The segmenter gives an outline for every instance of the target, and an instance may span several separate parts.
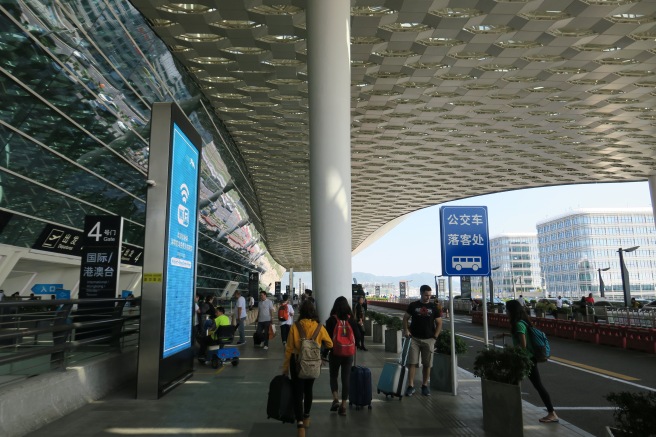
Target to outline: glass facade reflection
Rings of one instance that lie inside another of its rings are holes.
[[[86,214],[116,214],[126,218],[124,242],[143,247],[150,110],[152,102],[176,100],[201,134],[204,144],[201,172],[201,208],[198,275],[199,291],[207,293],[223,289],[229,280],[240,282],[239,289],[246,290],[249,271],[259,270],[264,284],[273,283],[283,272],[269,255],[257,230],[261,228],[256,198],[245,166],[224,125],[201,96],[198,87],[176,61],[137,11],[126,1],[105,2],[89,0],[50,2],[28,0],[23,2],[0,1],[0,139],[0,210],[5,218],[0,243],[30,248],[48,222],[81,231]]]
[[[495,296],[502,298],[515,298],[528,293],[544,290],[540,274],[540,262],[538,250],[538,242],[536,234],[508,234],[495,237],[490,239],[490,255],[492,268],[499,267],[491,275],[494,285]]]

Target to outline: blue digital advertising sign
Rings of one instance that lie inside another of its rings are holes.
[[[441,250],[442,274],[448,276],[490,276],[490,254],[488,224],[488,212],[486,206],[441,206],[440,212]]]
[[[192,311],[190,310],[195,287],[195,261],[197,241],[197,221],[199,166],[199,151],[176,123],[173,123],[167,238],[165,302],[162,359],[192,346]]]

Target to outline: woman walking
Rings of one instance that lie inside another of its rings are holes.
[[[543,423],[555,423],[559,421],[558,417],[555,412],[549,394],[542,384],[536,360],[533,355],[531,339],[528,333],[529,329],[532,325],[529,317],[519,301],[515,300],[511,300],[506,303],[506,312],[509,316],[512,336],[514,346],[523,348],[527,350],[532,362],[532,366],[530,371],[528,377],[532,384],[538,392],[542,401],[546,406],[548,413],[545,417],[538,420]]]
[[[355,345],[359,344],[360,330],[346,298],[340,295],[335,301],[329,317],[325,324],[327,332],[332,335],[333,343],[333,349],[330,353],[329,358],[329,364],[330,384],[333,400],[330,411],[338,411],[339,415],[346,416],[346,405],[349,395],[349,389],[350,373],[354,358],[355,352]],[[341,397],[341,404],[339,398],[338,375],[341,371],[342,388]],[[338,340],[335,336],[343,335]]]
[[[282,370],[283,375],[291,375],[295,418],[297,422],[297,437],[305,437],[305,430],[310,424],[310,413],[312,405],[314,379],[302,379],[298,377],[298,366],[296,360],[300,353],[302,338],[311,339],[319,326],[319,332],[315,339],[317,344],[330,348],[334,347],[332,341],[325,328],[319,324],[316,308],[311,300],[307,299],[300,305],[298,322],[293,324],[290,330],[286,345],[285,354]],[[299,333],[299,327],[303,332]]]

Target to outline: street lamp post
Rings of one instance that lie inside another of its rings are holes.
[[[625,264],[623,254],[624,252],[629,253],[634,251],[641,246],[634,246],[627,249],[618,248],[620,262],[620,266],[624,299],[625,306],[629,308],[631,299],[630,292],[630,287],[629,276],[628,271]]]
[[[609,267],[605,267],[607,268],[598,268],[599,286],[600,297],[605,297],[604,283],[602,278],[601,271],[607,271],[611,268]]]
[[[492,274],[490,276],[490,302],[494,303],[494,290]],[[501,267],[499,266],[494,266],[496,267],[492,267],[491,270],[492,271],[498,270]]]

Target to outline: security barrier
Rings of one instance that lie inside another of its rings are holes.
[[[620,326],[606,325],[599,325],[599,344],[609,345],[617,347],[626,348],[626,333],[627,327]]]
[[[656,329],[637,326],[622,326],[618,325],[544,318],[537,318],[531,317],[533,325],[550,336],[636,350],[656,354]],[[488,314],[488,325],[510,330],[508,315],[503,314]],[[615,321],[624,318],[627,322],[632,319],[636,323],[644,323],[643,319],[637,317],[638,311],[633,311],[620,310],[608,316]],[[473,312],[472,317],[472,323],[483,324],[482,312]]]
[[[652,329],[642,328],[630,327],[626,329],[626,348],[649,353],[656,353],[656,330]]]
[[[599,343],[599,339],[598,324],[592,323],[581,322],[579,323],[575,323],[574,334],[576,340],[581,341],[589,342],[597,344]]]

